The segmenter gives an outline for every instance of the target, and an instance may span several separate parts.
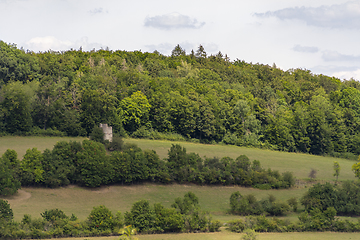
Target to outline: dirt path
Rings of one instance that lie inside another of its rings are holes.
[[[10,204],[15,203],[16,203],[29,199],[31,197],[31,193],[28,192],[24,190],[19,189],[17,193],[11,196],[9,196],[5,198]]]

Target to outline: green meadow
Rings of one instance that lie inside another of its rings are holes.
[[[280,200],[286,200],[292,197],[301,197],[306,190],[305,188],[297,188],[286,190],[262,190],[233,186],[207,186],[187,185],[173,184],[169,185],[147,184],[142,185],[106,186],[95,189],[91,189],[75,186],[71,186],[53,189],[39,188],[23,188],[16,194],[12,196],[3,198],[8,200],[14,212],[14,216],[15,220],[21,220],[24,214],[30,214],[35,217],[40,217],[40,213],[48,209],[58,208],[64,211],[68,215],[74,214],[80,219],[86,219],[94,206],[104,205],[114,213],[119,210],[123,213],[130,210],[133,203],[141,199],[149,200],[150,204],[157,203],[161,203],[168,208],[173,203],[175,198],[184,196],[184,194],[190,191],[194,192],[199,199],[200,206],[205,210],[212,213],[213,217],[222,221],[226,221],[238,217],[225,214],[229,208],[229,199],[231,194],[236,191],[240,191],[243,194],[253,194],[259,199],[265,198],[271,193]]]
[[[80,142],[87,138],[81,137],[43,137],[33,136],[29,137],[11,136],[8,136],[4,137],[0,137],[0,155],[2,155],[7,149],[11,149],[16,151],[18,155],[18,159],[19,157],[20,161],[25,154],[27,149],[37,148],[38,150],[42,151],[46,149],[52,149],[56,142],[61,141],[78,141]]]
[[[239,191],[243,194],[253,194],[259,199],[266,198],[270,194],[274,195],[277,199],[285,201],[292,197],[300,198],[312,183],[307,179],[311,169],[317,169],[317,181],[334,181],[333,172],[333,161],[339,161],[341,168],[339,180],[355,180],[351,167],[355,162],[350,160],[295,153],[290,153],[224,145],[209,145],[186,142],[176,142],[134,139],[125,139],[125,143],[135,143],[141,148],[155,150],[161,158],[167,157],[167,152],[172,144],[179,144],[187,149],[187,152],[194,152],[203,157],[222,157],[227,156],[235,158],[242,154],[246,155],[252,160],[259,160],[264,168],[271,168],[282,172],[291,170],[299,181],[296,187],[291,189],[273,190],[263,190],[234,186],[207,186],[171,184],[167,185],[145,183],[134,185],[114,185],[91,189],[72,185],[55,189],[45,188],[24,187],[15,195],[1,198],[8,200],[14,212],[15,220],[20,221],[24,214],[30,214],[35,218],[40,217],[40,213],[48,209],[58,208],[62,210],[68,215],[74,214],[81,220],[86,219],[94,206],[104,205],[110,209],[113,213],[129,211],[133,203],[142,199],[149,200],[151,204],[160,203],[169,208],[175,198],[183,196],[186,192],[191,191],[198,196],[201,207],[212,214],[213,218],[224,222],[241,217],[227,214],[229,207],[229,197],[234,191]],[[8,148],[16,150],[21,160],[27,149],[35,147],[42,151],[47,148],[51,149],[57,141],[81,141],[86,138],[35,137],[14,137],[0,137],[0,152],[1,156]],[[360,235],[355,233],[266,233],[259,235],[258,239],[360,239]],[[174,240],[179,239],[241,239],[241,234],[231,233],[222,229],[220,233],[140,235],[138,239],[170,239]],[[285,218],[292,220],[297,220],[297,214],[291,214]],[[116,239],[116,237],[102,237],[95,240]]]

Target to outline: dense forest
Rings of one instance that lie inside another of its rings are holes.
[[[284,71],[274,66],[249,63],[242,60],[230,61],[227,56],[220,53],[208,56],[201,44],[197,50],[187,53],[178,45],[174,47],[171,56],[165,56],[156,51],[152,53],[137,51],[130,52],[126,51],[96,50],[86,52],[81,49],[58,52],[52,51],[36,53],[19,49],[14,45],[0,41],[0,135],[15,134],[13,135],[46,134],[77,136],[88,136],[98,123],[108,123],[118,135],[123,136],[158,138],[179,138],[208,143],[220,142],[242,146],[252,146],[286,151],[347,157],[351,158],[360,154],[360,83],[352,79],[341,81],[337,78],[314,74],[305,69],[292,69]]]

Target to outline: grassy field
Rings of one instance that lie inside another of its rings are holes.
[[[151,204],[156,203],[161,203],[165,206],[170,207],[176,197],[183,197],[186,192],[190,191],[194,192],[199,199],[200,205],[203,209],[212,213],[214,218],[223,221],[227,221],[238,217],[225,214],[229,207],[229,199],[232,192],[239,191],[243,194],[253,193],[259,200],[272,194],[280,200],[286,200],[292,197],[301,197],[306,190],[305,188],[296,188],[288,190],[261,190],[250,188],[246,188],[235,186],[228,187],[218,186],[213,186],[181,185],[177,184],[167,185],[143,184],[144,185],[121,186],[110,186],[93,189],[82,188],[77,186],[70,186],[56,189],[34,188],[22,188],[18,193],[13,196],[2,198],[8,200],[14,212],[14,216],[15,220],[21,220],[24,214],[29,214],[35,217],[40,217],[40,213],[48,209],[58,208],[64,211],[68,215],[74,214],[81,220],[85,220],[94,206],[105,205],[114,213],[119,210],[123,213],[130,210],[133,203],[139,200],[144,199],[149,200]]]
[[[306,232],[304,233],[260,233],[257,238],[259,240],[317,240],[339,240],[337,239],[346,240],[356,240],[360,239],[360,234],[358,233],[318,232]],[[243,234],[232,233],[223,231],[216,233],[203,233],[181,234],[165,234],[143,235],[137,235],[139,240],[239,240]],[[114,240],[120,237],[99,237],[95,238],[87,237],[85,238],[65,238],[60,240],[82,240],[86,239],[93,240]]]
[[[51,150],[55,144],[59,141],[77,141],[81,142],[82,140],[87,138],[79,137],[27,137],[11,136],[7,136],[5,137],[0,137],[0,155],[2,155],[7,149],[11,149],[16,151],[18,154],[18,158],[21,159],[26,152],[27,149],[36,148],[41,151],[46,150],[44,149],[49,149]]]

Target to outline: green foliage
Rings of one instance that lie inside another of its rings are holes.
[[[294,197],[293,197],[289,199],[288,198],[287,203],[288,203],[290,207],[292,207],[294,212],[297,212],[298,206],[298,202],[296,198]]]
[[[97,126],[101,123],[108,123],[109,125],[114,127],[114,131],[119,132],[121,128],[121,123],[118,115],[116,110],[116,106],[118,101],[117,98],[107,91],[103,89],[94,90],[86,89],[82,95],[82,101],[80,115],[81,122],[83,127],[88,134],[93,130],[94,126]]]
[[[61,210],[57,209],[53,209],[49,210],[44,210],[46,211],[40,214],[44,219],[48,221],[55,222],[57,220],[66,219],[68,218],[65,213]]]
[[[124,149],[124,143],[122,137],[114,136],[111,142],[105,144],[107,150],[110,151],[120,151]]]
[[[287,171],[283,173],[282,174],[283,179],[284,183],[284,187],[286,188],[289,188],[295,185],[295,179],[292,173]]]
[[[113,151],[109,159],[111,165],[113,168],[114,173],[113,182],[129,183],[140,182],[147,180],[149,176],[149,169],[147,160],[143,153],[141,149],[136,146],[129,146],[122,152]]]
[[[181,198],[180,197],[175,199],[175,203],[171,205],[176,209],[178,209],[181,214],[187,214],[190,212],[195,211],[193,210],[199,208],[199,201],[195,194],[191,192],[189,192],[185,194],[183,199]]]
[[[308,213],[306,211],[301,214],[300,214],[299,218],[300,222],[300,228],[307,231],[322,231],[331,230],[331,228],[335,220],[336,212],[336,211],[333,207],[329,207],[324,211],[323,212],[317,208],[315,208]]]
[[[26,132],[30,130],[32,126],[31,109],[31,102],[33,95],[32,88],[34,84],[23,84],[20,82],[12,82],[3,87],[0,91],[0,96],[1,94],[0,103],[4,114],[3,119],[6,131],[10,133],[17,133]]]
[[[184,225],[185,230],[191,232],[195,232],[199,231],[203,232],[208,231],[212,228],[212,231],[218,231],[219,225],[221,224],[217,223],[211,222],[211,218],[205,211],[201,211],[198,199],[194,193],[190,192],[185,194],[183,199],[177,197],[172,205],[179,213],[183,215]]]
[[[125,225],[131,225],[135,227],[140,231],[138,232],[152,232],[154,229],[155,216],[154,211],[150,206],[149,202],[145,200],[142,200],[135,202],[132,207],[130,212],[126,212],[125,215]]]
[[[3,155],[0,159],[0,195],[6,196],[7,195],[11,195],[17,192],[18,189],[20,188],[21,184],[18,178],[19,170],[19,160],[17,159],[17,155],[15,151],[13,150],[8,149]]]
[[[44,170],[42,165],[43,157],[40,151],[38,151],[36,147],[32,149],[28,149],[21,162],[20,167],[22,171],[21,174],[21,181],[22,185],[30,185],[36,183],[41,183],[43,180],[43,176]]]
[[[155,139],[194,139],[203,143],[222,142],[229,144],[266,148],[294,152],[301,152],[350,158],[360,154],[360,114],[360,87],[352,80],[341,81],[335,78],[311,73],[309,70],[295,69],[284,71],[269,65],[248,63],[238,60],[231,62],[226,54],[219,53],[209,57],[202,45],[187,54],[180,45],[176,45],[169,57],[162,55],[157,52],[151,53],[101,50],[86,52],[79,50],[72,50],[61,52],[50,51],[42,53],[25,52],[14,45],[0,41],[0,133],[5,134],[89,136],[94,126],[104,122],[112,126],[115,133],[124,136],[131,134],[136,137]]]
[[[288,204],[280,201],[276,201],[276,199],[273,195],[269,195],[270,198],[259,201],[258,202],[255,196],[250,194],[243,196],[238,192],[233,192],[230,197],[230,212],[234,214],[241,215],[255,215],[266,214],[274,216],[279,216],[284,215],[288,212],[290,208]]]
[[[158,132],[158,131],[153,129],[149,129],[145,126],[143,126],[141,127],[131,134],[131,137],[136,138],[152,139],[156,140],[160,140],[179,141],[184,141],[187,139],[186,138],[179,134],[173,133],[167,132],[169,133],[164,133]]]
[[[25,135],[34,136],[57,136],[62,137],[66,136],[66,133],[60,131],[56,129],[49,128],[45,129],[41,129],[37,127],[35,127],[30,130],[30,131],[25,133]]]
[[[359,163],[353,164],[352,169],[352,171],[356,174],[354,175],[358,178],[360,178],[360,161]]]
[[[114,174],[114,169],[111,163],[110,158],[106,154],[105,148],[103,144],[97,142],[86,140],[84,140],[82,144],[82,150],[76,153],[76,160],[78,165],[77,170],[79,173],[79,182],[85,186],[90,187],[97,187],[103,184],[108,184],[113,180]]]
[[[244,231],[246,227],[246,226],[245,222],[241,219],[235,219],[237,220],[232,220],[227,223],[227,229],[231,231],[232,232],[240,233]]]
[[[43,175],[44,179],[43,181],[46,186],[51,187],[57,187],[67,185],[73,183],[77,180],[76,158],[77,153],[82,150],[81,143],[75,142],[70,142],[60,141],[55,144],[53,150],[45,150],[43,153],[43,159],[42,164],[44,171]]]
[[[97,127],[99,126],[94,126],[94,127],[91,133],[90,134],[90,140],[97,142],[104,143],[104,133],[102,129],[103,128]]]
[[[356,182],[344,182],[340,185],[332,185],[329,183],[321,184],[319,183],[310,188],[306,194],[302,197],[301,202],[305,207],[307,211],[317,208],[324,212],[328,208],[332,207],[336,210],[339,215],[358,215],[360,212],[360,207],[358,207],[359,199],[359,195],[360,185]]]
[[[239,192],[234,192],[230,197],[230,203],[231,211],[233,214],[246,215],[257,215],[262,213],[263,209],[260,203],[256,200],[255,196],[250,194],[246,196],[242,196]]]
[[[13,216],[13,212],[11,208],[9,203],[5,200],[0,199],[0,220],[3,220],[8,221],[12,220]]]
[[[93,209],[88,217],[89,225],[90,229],[96,229],[101,231],[105,230],[110,229],[112,230],[114,226],[114,219],[113,215],[109,209],[102,205],[101,206],[95,207]]]
[[[73,213],[69,219],[70,221],[74,221],[78,220],[78,219]]]
[[[155,218],[155,225],[157,232],[178,232],[182,231],[184,227],[184,223],[183,216],[179,213],[173,208],[166,208],[164,207],[160,204],[155,204],[154,206]]]
[[[124,98],[120,103],[120,108],[119,110],[123,119],[123,124],[125,129],[130,132],[133,132],[148,121],[149,115],[148,115],[151,107],[146,96],[140,91],[138,91],[134,93],[129,97]]]
[[[121,240],[129,240],[133,239],[134,240],[138,240],[138,238],[132,236],[135,235],[136,235],[137,231],[136,232],[136,228],[135,228],[130,225],[129,225],[127,226],[126,226],[120,230],[120,234],[122,234],[120,238],[118,239]]]
[[[252,229],[246,229],[244,232],[244,234],[241,239],[244,240],[255,240],[257,239],[257,235],[259,235]]]

